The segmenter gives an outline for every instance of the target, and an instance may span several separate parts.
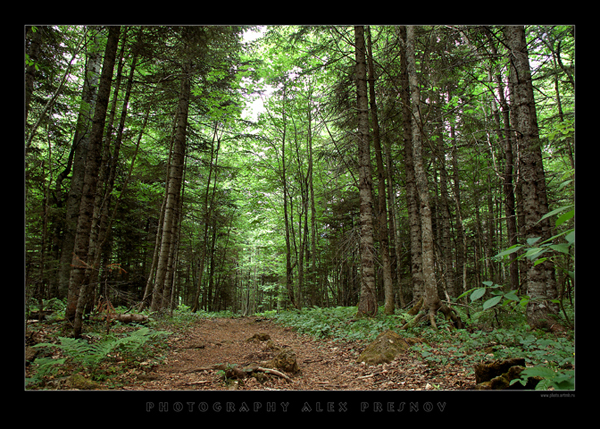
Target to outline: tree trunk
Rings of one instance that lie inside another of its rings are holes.
[[[412,146],[412,116],[409,84],[407,70],[407,59],[406,55],[401,55],[401,93],[402,109],[405,176],[406,198],[409,222],[410,248],[411,267],[410,267],[413,289],[413,303],[418,302],[423,293],[423,287],[421,233],[419,207],[419,199],[417,191],[414,170]],[[397,29],[400,37],[406,44],[406,27],[402,26]]]
[[[540,222],[541,217],[548,212],[546,189],[534,96],[528,57],[524,26],[507,26],[504,31],[510,55],[511,99],[511,112],[515,119],[513,123],[517,131],[517,141],[519,145],[521,185],[524,219],[525,239],[539,238],[543,240],[549,238],[551,233],[550,217]],[[528,260],[527,279],[527,294],[531,298],[527,308],[527,320],[532,327],[542,327],[551,322],[550,315],[556,312],[549,300],[556,297],[555,276],[552,265],[548,263],[536,264]]]
[[[92,219],[99,171],[102,157],[101,148],[107,109],[110,95],[110,91],[120,32],[120,26],[110,26],[104,58],[93,122],[88,150],[85,175],[82,192],[82,196],[74,245],[73,267],[71,271],[69,286],[70,294],[67,305],[67,315],[74,314],[74,337],[79,337],[81,333],[83,316],[83,311],[87,296],[87,291],[90,285],[85,285],[81,282],[89,272],[94,269],[92,262],[88,260],[88,256]]]
[[[204,205],[203,210],[205,218],[202,248],[200,259],[200,264],[198,274],[198,280],[193,305],[191,311],[195,313],[200,307],[200,294],[201,294],[205,267],[208,250],[208,230],[211,223],[212,211],[214,206],[213,202],[214,200],[217,181],[215,177],[212,195],[209,202],[209,194],[211,187],[213,172],[216,176],[216,169],[220,148],[220,137],[218,137],[218,124],[216,121],[214,125],[213,139],[211,145],[211,156],[209,166],[209,171],[204,200]]]
[[[375,93],[375,79],[372,52],[372,46],[370,28],[367,26],[368,58],[370,102],[370,109],[373,131],[373,141],[376,154],[378,189],[378,207],[379,211],[377,218],[379,222],[380,252],[382,261],[385,302],[384,311],[386,315],[393,315],[395,310],[394,291],[392,279],[389,244],[388,217],[386,199],[386,172],[384,167],[379,128],[377,107]]]
[[[366,72],[365,56],[364,26],[354,26],[357,87],[358,131],[359,177],[360,212],[360,246],[361,268],[361,280],[360,299],[358,305],[358,316],[375,316],[378,311],[375,290],[374,250],[373,237],[373,209],[372,186],[369,134]]]
[[[183,66],[177,116],[177,122],[170,166],[169,177],[166,190],[167,196],[162,231],[163,235],[157,265],[157,269],[152,298],[151,311],[157,311],[162,309],[166,274],[167,274],[173,229],[181,189],[185,155],[185,145],[190,93],[191,69],[191,61]]]
[[[66,202],[66,213],[64,221],[63,235],[59,268],[59,295],[64,296],[75,291],[69,291],[69,284],[75,237],[85,174],[85,167],[90,136],[90,132],[96,101],[96,94],[101,67],[102,55],[96,49],[96,38],[90,41],[91,47],[87,53],[86,72],[82,92],[80,108],[76,125],[71,152],[73,152],[72,163],[72,174]],[[71,170],[71,165],[67,165],[64,171],[58,176],[56,186],[58,196],[62,179],[68,176]],[[65,314],[68,321],[74,318],[75,308]]]
[[[513,143],[512,133],[510,129],[510,124],[509,107],[505,95],[505,89],[500,71],[495,70],[493,78],[497,86],[497,91],[500,108],[499,114],[498,109],[494,109],[494,113],[499,139],[504,142],[504,153],[505,161],[504,170],[502,174],[504,199],[504,206],[506,221],[508,241],[509,246],[516,245],[518,241],[516,216],[515,207],[515,196],[513,186],[513,178],[514,164],[513,151],[512,147]],[[518,265],[516,261],[517,253],[512,253],[509,258],[510,262],[509,269],[510,289],[515,290],[519,288],[519,272]],[[487,39],[490,43],[492,55],[497,56],[497,51],[493,36],[490,31],[486,32]],[[502,113],[502,122],[500,119],[500,113]]]
[[[436,327],[434,317],[441,304],[438,294],[434,266],[434,247],[431,210],[429,204],[428,183],[423,161],[422,146],[422,125],[420,111],[420,95],[418,78],[416,73],[415,50],[414,46],[415,40],[415,26],[407,26],[406,48],[407,70],[411,95],[412,118],[412,146],[416,185],[420,203],[419,207],[421,227],[422,265],[424,288],[424,303],[421,311],[429,316],[432,326]]]

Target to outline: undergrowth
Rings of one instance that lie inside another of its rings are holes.
[[[543,381],[538,384],[538,389],[574,389],[574,339],[572,331],[560,336],[538,330],[531,330],[526,323],[524,312],[493,309],[475,312],[473,319],[460,310],[462,320],[467,322],[467,329],[453,329],[443,320],[439,320],[437,332],[427,324],[422,324],[413,328],[401,331],[401,327],[413,317],[404,312],[386,316],[381,308],[376,317],[370,318],[356,318],[356,307],[314,308],[291,310],[278,313],[268,312],[262,314],[285,326],[293,327],[297,332],[322,339],[370,342],[383,331],[390,329],[400,332],[405,336],[423,338],[425,342],[415,344],[412,349],[426,364],[433,366],[461,362],[472,368],[474,363],[514,357],[525,357],[528,366],[526,374],[542,376]]]
[[[146,327],[140,327],[132,331],[120,334],[112,333],[108,334],[92,332],[86,334],[86,338],[77,339],[58,336],[55,342],[38,343],[32,347],[45,349],[44,356],[35,359],[32,364],[34,368],[33,376],[26,379],[26,384],[28,388],[35,386],[43,388],[47,382],[66,370],[70,373],[84,373],[93,381],[103,381],[115,374],[114,363],[123,362],[122,368],[130,368],[146,364],[150,364],[152,359],[157,357],[156,349],[160,340],[170,333],[163,331],[156,331]]]

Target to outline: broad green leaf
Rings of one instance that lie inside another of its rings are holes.
[[[503,296],[507,299],[515,301],[519,301],[520,300],[518,296],[515,293],[515,291],[511,291],[507,293]]]
[[[528,238],[527,240],[527,244],[531,246],[541,239],[541,237],[536,237],[534,238]]]
[[[527,251],[523,256],[529,258],[527,259],[533,260],[538,257],[546,251],[549,249],[545,248],[539,248],[535,247],[537,248],[532,248]]]
[[[539,367],[526,368],[521,374],[522,378],[523,376],[532,377],[539,376],[545,378],[550,378],[555,376],[555,372],[551,369],[546,367],[537,366]]]
[[[568,243],[561,243],[554,245],[550,245],[549,247],[561,253],[565,254],[569,254],[570,244]]]
[[[565,237],[565,238],[570,244],[574,244],[575,240],[575,232],[573,229],[572,231],[568,233]]]
[[[503,296],[496,296],[484,302],[483,307],[484,311],[485,310],[492,307],[496,305],[502,300]]]
[[[480,298],[485,294],[486,290],[486,288],[481,288],[477,289],[471,294],[470,299],[472,301],[474,301]]]
[[[518,245],[514,245],[503,251],[494,256],[494,258],[498,258],[500,257],[507,256],[520,250],[520,249],[524,246],[516,244]]]
[[[560,226],[561,225],[566,221],[574,217],[574,209],[573,209],[566,213],[565,213],[559,217],[556,221],[556,226]]]
[[[574,207],[574,205],[572,204],[570,205],[561,207],[551,211],[542,216],[538,222],[538,223],[543,220],[547,218],[563,211]]]

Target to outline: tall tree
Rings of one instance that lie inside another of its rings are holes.
[[[377,308],[374,261],[373,214],[372,180],[369,133],[366,64],[364,30],[363,26],[354,26],[357,91],[358,129],[359,186],[360,204],[360,246],[361,268],[361,281],[360,298],[358,306],[358,315],[373,316],[377,314]]]
[[[69,293],[66,314],[67,319],[74,317],[74,336],[78,338],[81,333],[84,307],[87,302],[87,293],[92,286],[84,283],[84,279],[91,276],[94,269],[92,261],[88,258],[92,220],[99,172],[102,158],[101,150],[106,116],[120,32],[120,27],[116,26],[109,27],[96,105],[87,156],[86,169],[83,187],[74,247],[73,267],[70,274]]]
[[[163,220],[161,245],[158,257],[156,277],[152,297],[151,310],[156,311],[164,308],[163,296],[165,292],[165,281],[169,267],[169,258],[171,254],[173,235],[173,227],[176,223],[177,209],[181,191],[185,154],[185,148],[191,84],[191,59],[186,59],[182,67],[180,79],[181,79],[178,105],[176,114],[177,122],[172,148],[172,154],[169,166],[168,181],[166,187],[166,195],[165,212]],[[184,39],[184,43],[190,43],[190,41]]]
[[[431,323],[435,328],[435,314],[442,304],[438,295],[434,266],[434,241],[431,210],[429,200],[428,182],[423,160],[422,139],[423,125],[422,121],[419,83],[416,69],[415,48],[415,26],[407,26],[406,46],[407,72],[411,97],[411,106],[412,150],[414,170],[419,201],[419,207],[421,231],[421,243],[422,267],[424,286],[424,300],[421,309],[422,314],[427,314]]]
[[[400,92],[402,116],[402,136],[404,152],[404,165],[406,196],[406,204],[408,212],[410,245],[410,270],[412,281],[413,300],[416,304],[423,294],[422,250],[421,241],[422,241],[420,216],[419,211],[419,197],[416,184],[413,156],[412,143],[412,126],[411,89],[409,83],[406,49],[406,43],[407,31],[406,26],[399,26],[397,30],[399,38],[404,48],[404,55],[401,55],[400,68],[401,69],[400,82],[401,89]]]
[[[383,160],[383,153],[381,144],[378,113],[375,90],[375,71],[373,59],[372,42],[370,27],[367,27],[367,54],[370,110],[373,133],[373,141],[376,157],[378,189],[378,209],[377,218],[379,226],[380,252],[382,262],[385,303],[384,310],[385,314],[389,315],[394,314],[395,306],[391,266],[389,243],[388,216],[386,192],[386,173]]]
[[[506,26],[504,32],[509,52],[510,69],[511,111],[516,132],[519,151],[519,162],[524,218],[525,238],[533,244],[536,240],[544,240],[550,238],[551,230],[550,218],[541,219],[548,211],[546,184],[533,88],[524,26]],[[543,327],[552,323],[550,316],[557,311],[550,301],[556,297],[555,275],[553,265],[545,262],[539,264],[528,260],[527,279],[527,294],[531,298],[527,307],[527,318],[530,325],[536,327]]]

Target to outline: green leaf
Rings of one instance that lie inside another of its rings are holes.
[[[545,378],[550,378],[554,377],[556,373],[551,369],[546,367],[538,366],[539,367],[526,368],[526,369],[522,371],[521,376],[532,377],[539,376]]]
[[[538,223],[543,220],[558,213],[563,211],[574,207],[574,205],[572,204],[570,205],[561,207],[551,211],[542,216],[538,222]]]
[[[515,291],[510,291],[504,295],[504,298],[515,301],[519,301],[520,300],[518,296],[515,293]]]
[[[565,213],[559,217],[556,221],[556,225],[557,227],[561,225],[566,221],[574,217],[574,209],[573,209],[566,213]]]
[[[565,237],[565,238],[570,244],[574,244],[575,240],[575,232],[573,229],[572,231],[568,233]]]
[[[565,254],[569,254],[569,252],[570,244],[566,243],[561,243],[554,245],[550,245],[549,247],[561,253]]]
[[[482,297],[485,293],[486,292],[486,288],[480,288],[478,289],[477,289],[471,294],[470,299],[472,302]]]
[[[537,237],[533,238],[528,238],[527,241],[528,245],[532,246],[534,244],[542,238],[540,237]]]
[[[484,310],[488,309],[496,305],[502,300],[503,296],[496,296],[484,302],[483,307]]]
[[[539,248],[535,247],[528,250],[524,255],[524,256],[533,261],[535,259],[548,250],[547,248]]]
[[[518,244],[516,245],[514,245],[503,251],[494,256],[494,258],[497,258],[507,256],[520,250],[523,246]]]

